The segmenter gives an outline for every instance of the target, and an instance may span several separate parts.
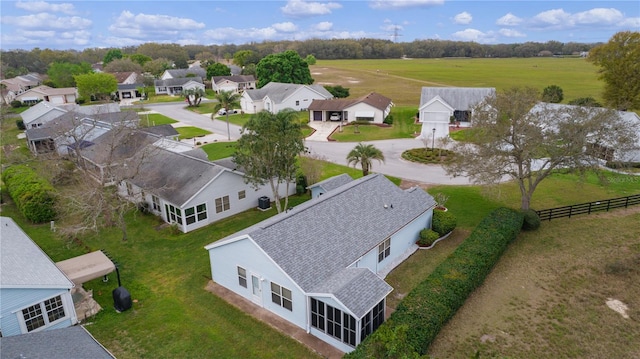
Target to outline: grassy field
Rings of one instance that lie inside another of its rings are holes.
[[[200,137],[211,133],[210,131],[191,126],[185,126],[183,127],[177,127],[176,130],[179,134],[179,139],[181,140],[186,139],[190,139],[196,137]]]
[[[531,86],[541,91],[549,85],[559,85],[563,90],[565,103],[573,99],[590,96],[600,100],[603,83],[597,79],[597,68],[582,58],[512,58],[508,59],[418,59],[360,60],[318,60],[316,65],[309,66],[316,85],[340,85],[350,89],[350,96],[357,97],[372,92],[377,92],[392,99],[396,105],[419,107],[421,88],[425,86],[494,87],[499,91],[516,86]]]

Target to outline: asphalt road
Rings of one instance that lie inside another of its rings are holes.
[[[394,139],[365,142],[372,144],[382,151],[385,157],[385,163],[373,162],[372,172],[380,173],[404,179],[429,184],[449,184],[462,185],[471,184],[467,177],[449,177],[440,165],[425,165],[402,160],[401,155],[403,151],[411,148],[422,147],[423,143],[419,140],[413,139]],[[227,133],[227,124],[223,116],[212,121],[209,116],[198,114],[184,109],[185,103],[164,103],[160,104],[148,104],[144,106],[187,125],[202,128],[226,137]],[[311,153],[321,156],[326,160],[338,164],[347,165],[346,156],[357,143],[305,141],[305,144]],[[232,141],[240,137],[240,126],[230,124],[230,133]]]

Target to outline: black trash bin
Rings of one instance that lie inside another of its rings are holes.
[[[127,310],[131,308],[132,302],[130,294],[126,288],[120,286],[114,289],[112,293],[114,302],[114,307],[118,312],[122,312]]]

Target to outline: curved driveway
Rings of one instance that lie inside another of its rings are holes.
[[[461,185],[472,184],[467,177],[449,177],[440,165],[425,165],[402,160],[401,155],[404,150],[424,146],[421,141],[414,139],[393,139],[391,140],[369,141],[364,143],[372,144],[383,152],[385,159],[385,163],[373,162],[372,171],[408,180],[429,184],[450,184]],[[208,130],[226,138],[227,133],[226,122],[223,117],[212,121],[209,116],[195,113],[184,109],[185,105],[181,103],[163,103],[161,104],[147,104],[145,107],[181,122],[186,125],[193,126]],[[347,165],[346,156],[357,143],[349,142],[338,142],[316,141],[306,140],[305,144],[311,153],[321,156],[328,161],[338,164]],[[236,140],[240,135],[240,126],[230,124],[231,139]]]

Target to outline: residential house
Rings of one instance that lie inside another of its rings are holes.
[[[251,90],[256,88],[256,78],[252,75],[232,75],[230,76],[214,76],[212,79],[212,89],[217,93],[223,91],[237,93],[241,93],[247,90]]]
[[[138,171],[120,185],[120,194],[137,203],[145,203],[149,211],[159,216],[166,222],[174,225],[184,233],[197,229],[247,210],[257,208],[261,198],[268,198],[272,202],[273,196],[269,185],[262,186],[257,189],[245,182],[243,172],[235,167],[230,159],[210,162],[203,150],[199,149],[183,152],[176,152],[166,148],[157,148],[147,155],[148,159],[141,164]],[[288,192],[285,185],[281,184],[279,191],[282,197]],[[295,194],[295,184],[289,184],[288,195]]]
[[[201,77],[188,77],[186,78],[171,78],[163,80],[154,80],[155,92],[158,96],[159,95],[163,94],[175,96],[176,95],[181,95],[184,90],[191,89],[200,89],[205,90],[205,86]]]
[[[65,275],[31,238],[10,217],[0,217],[0,229],[2,236],[0,243],[0,301],[0,326],[3,337],[54,329],[69,327],[77,323],[77,318],[71,294],[74,284]],[[4,357],[4,344],[2,350]]]
[[[320,99],[329,99],[334,97],[322,85],[308,85],[284,83],[271,82],[259,89],[249,90],[244,91],[240,100],[241,110],[246,113],[257,113],[264,110],[275,114],[284,109],[289,108],[299,111],[307,109],[313,100]]]
[[[2,97],[7,104],[14,100],[16,96],[30,89],[42,84],[42,79],[40,75],[36,73],[29,73],[29,74],[17,76],[13,78],[1,80],[0,84],[4,85],[1,90],[2,92]]]
[[[313,100],[309,107],[309,121],[325,121],[329,120],[350,122],[359,121],[367,121],[380,124],[384,122],[384,120],[390,113],[393,102],[388,98],[374,92],[368,94],[354,99],[340,99],[318,100]]]
[[[120,112],[120,108],[117,103],[113,103],[87,106],[80,106],[74,103],[62,104],[56,105],[48,101],[41,101],[20,114],[26,129],[38,128],[64,114],[73,111],[85,115],[91,115],[103,113],[107,113]]]
[[[137,91],[137,89],[145,86],[142,82],[142,75],[138,73],[134,72],[115,72],[117,73],[112,73],[116,78],[118,85],[116,95],[120,100],[125,99],[137,99],[142,97],[141,93]]]
[[[75,104],[78,94],[76,88],[54,88],[44,85],[40,85],[40,86],[32,88],[16,96],[15,95],[15,100],[21,101],[24,104],[28,104],[30,105],[35,104],[41,101],[47,101],[54,105],[69,104],[67,103]]]
[[[421,133],[418,139],[433,139],[449,136],[449,126],[454,125],[464,127],[470,126],[471,112],[474,106],[480,103],[488,97],[495,96],[495,88],[470,88],[448,87],[423,87],[421,92],[420,105],[418,111],[418,120],[422,125]]]
[[[81,325],[60,329],[50,330],[0,338],[0,343],[1,353],[3,358],[36,358],[59,359],[80,358],[103,359],[115,359],[115,357],[105,348]]]
[[[431,196],[418,187],[402,190],[380,174],[372,174],[327,191],[315,198],[234,234],[207,245],[213,281],[257,305],[275,314],[344,352],[350,352],[385,321],[386,297],[394,289],[383,280],[388,273],[417,249],[416,242],[422,229],[430,227],[435,202]]]

